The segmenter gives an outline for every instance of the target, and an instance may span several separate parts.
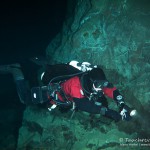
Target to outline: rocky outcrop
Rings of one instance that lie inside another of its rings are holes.
[[[68,13],[61,32],[53,40],[49,45],[46,50],[49,63],[63,62],[64,63],[74,59],[80,61],[88,61],[94,64],[100,65],[104,70],[108,79],[118,87],[124,96],[126,101],[131,107],[135,107],[138,112],[138,116],[130,122],[110,123],[111,124],[104,123],[97,118],[81,112],[76,115],[71,121],[65,116],[56,111],[54,114],[50,114],[44,110],[44,112],[39,109],[35,111],[32,107],[27,109],[25,112],[24,119],[25,122],[20,130],[20,135],[18,145],[18,147],[43,147],[51,149],[63,149],[74,150],[105,149],[109,148],[116,149],[121,147],[120,143],[125,142],[125,138],[133,139],[140,138],[148,138],[150,132],[149,128],[150,116],[150,66],[150,28],[149,30],[150,22],[150,6],[148,0],[123,0],[119,1],[115,0],[69,0],[68,5]],[[113,105],[111,101],[110,103],[111,107]],[[124,141],[119,141],[120,139]]]
[[[59,34],[59,38],[56,37],[50,44],[47,49],[47,55],[53,57],[53,61],[60,62],[67,62],[73,59],[80,61],[88,61],[94,64],[101,65],[103,69],[104,69],[109,80],[116,84],[125,96],[126,101],[132,105],[132,106],[137,108],[139,112],[144,111],[149,117],[150,95],[150,56],[149,52],[150,46],[150,32],[149,28],[150,22],[150,5],[149,1],[131,0],[133,1],[125,0],[120,1],[112,0],[113,1],[105,0],[100,1],[94,0],[89,0],[85,1],[81,0],[76,1],[76,6],[73,13],[71,17],[64,22],[64,26],[61,33]],[[56,48],[55,44],[60,37],[61,41]]]
[[[28,107],[24,114],[24,119],[22,127],[20,129],[18,144],[18,150],[32,149],[57,150],[59,149],[64,150],[76,150],[78,149],[83,150],[100,149],[111,148],[115,149],[122,146],[122,139],[125,143],[125,138],[131,139],[136,138],[137,134],[135,133],[130,133],[130,135],[121,130],[117,127],[116,123],[111,122],[111,120],[99,116],[93,116],[86,113],[81,112],[77,112],[72,116],[72,110],[64,114],[60,113],[57,109],[52,112],[49,112],[45,109],[37,107]]]

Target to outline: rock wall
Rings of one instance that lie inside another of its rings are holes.
[[[133,139],[140,138],[146,138],[150,137],[150,131],[148,127],[150,126],[150,75],[150,28],[150,5],[149,0],[72,0],[68,0],[68,13],[61,32],[51,41],[46,50],[48,59],[51,64],[62,62],[65,63],[74,59],[80,61],[88,61],[94,64],[100,65],[104,70],[108,79],[118,87],[124,96],[126,101],[131,107],[135,107],[139,115],[130,122],[123,122],[115,123],[101,117],[94,116],[81,112],[76,113],[74,117],[70,120],[71,114],[61,114],[57,110],[52,113],[35,106],[27,108],[24,114],[24,119],[22,129],[21,127],[18,143],[18,149],[26,149],[41,148],[57,150],[57,149],[74,150],[78,149],[83,150],[118,149],[122,149],[120,139],[126,140],[125,138]],[[110,107],[115,104],[110,101]],[[146,149],[146,147],[140,147],[140,149]],[[131,147],[125,146],[126,150]],[[132,147],[132,149],[137,149],[137,147]]]
[[[80,61],[88,61],[94,64],[101,65],[103,69],[104,69],[109,80],[116,84],[117,87],[121,90],[124,95],[127,102],[138,109],[139,112],[144,111],[149,117],[150,97],[150,52],[150,28],[149,30],[150,22],[150,2],[147,0],[143,1],[139,0],[83,0],[77,0],[74,9],[72,7],[69,9],[73,10],[69,16],[64,23],[63,29],[50,44],[47,48],[47,54],[50,59],[50,62],[61,62],[65,63],[69,61],[74,59]]]

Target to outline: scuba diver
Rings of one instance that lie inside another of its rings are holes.
[[[96,65],[92,65],[87,62],[80,63],[77,61],[71,61],[70,63],[64,64],[46,65],[45,71],[41,75],[41,79],[43,83],[43,86],[33,87],[30,89],[27,83],[21,70],[20,64],[16,64],[4,65],[0,66],[0,73],[12,73],[16,86],[18,95],[21,102],[22,103],[27,105],[34,104],[50,103],[51,107],[47,108],[50,111],[58,106],[66,108],[68,107],[73,110],[79,110],[94,114],[100,114],[117,122],[122,119],[127,121],[131,120],[132,116],[135,114],[136,110],[133,110],[126,105],[122,96],[117,88],[113,86],[113,84],[108,81],[102,69]],[[114,100],[118,107],[120,111],[116,111],[109,108],[107,100],[105,96],[106,96]]]

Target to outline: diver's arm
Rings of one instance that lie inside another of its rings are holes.
[[[111,85],[108,86],[103,89],[104,94],[110,98],[115,100],[115,101],[119,107],[123,108],[124,106],[124,99],[122,95],[123,94],[120,94],[119,90],[111,84]]]
[[[74,104],[75,102],[75,107],[80,110],[83,111],[94,114],[100,114],[101,112],[101,108],[103,107],[96,105],[95,105],[94,101],[89,101],[89,99],[85,97],[83,98],[78,99],[80,98],[73,98]]]

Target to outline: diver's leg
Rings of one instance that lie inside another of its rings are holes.
[[[4,65],[0,66],[0,73],[3,74],[11,73],[13,76],[14,81],[16,85],[18,95],[20,99],[21,103],[25,104],[29,104],[31,102],[30,98],[31,99],[30,89],[28,85],[26,79],[25,81],[24,76],[21,70],[21,68],[20,64],[11,64],[9,65]]]
[[[24,76],[21,70],[21,68],[20,64],[16,63],[16,64],[5,65],[1,65],[0,68],[0,73],[3,74],[11,73],[13,76],[14,80],[17,80],[24,79]]]
[[[16,87],[19,98],[21,102],[22,103],[27,105],[32,104],[31,96],[31,92],[28,84],[26,80],[22,79],[23,80],[15,80]]]

